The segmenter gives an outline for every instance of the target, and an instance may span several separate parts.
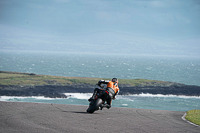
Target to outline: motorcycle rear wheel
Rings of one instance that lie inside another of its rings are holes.
[[[94,111],[99,110],[99,108],[102,103],[102,99],[98,98],[99,99],[95,100],[93,104],[89,106],[89,108],[87,110],[88,113],[94,113]]]

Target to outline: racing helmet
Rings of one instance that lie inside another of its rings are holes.
[[[118,79],[117,78],[113,78],[112,81],[113,82],[114,82],[118,83]]]

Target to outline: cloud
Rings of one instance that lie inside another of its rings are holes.
[[[53,2],[60,3],[66,3],[71,1],[69,0],[52,0]]]
[[[190,0],[191,1],[185,0],[164,0],[160,1],[152,0],[141,1],[125,0],[124,1],[118,0],[75,0],[28,0],[0,0],[0,4],[2,8],[0,10],[0,23],[14,26],[25,27],[36,30],[42,30],[47,32],[51,32],[63,34],[80,33],[86,32],[97,31],[104,29],[107,30],[111,30],[121,32],[125,32],[133,34],[139,34],[145,36],[151,36],[155,37],[159,36],[162,38],[170,38],[192,36],[196,35],[200,36],[200,32],[196,29],[200,29],[200,7],[198,1]]]

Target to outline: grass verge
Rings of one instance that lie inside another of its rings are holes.
[[[200,125],[200,110],[189,110],[191,111],[187,111],[187,114],[185,118],[189,121],[197,125]]]

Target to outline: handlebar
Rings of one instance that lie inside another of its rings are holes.
[[[99,87],[103,89],[104,87],[105,86],[101,86],[102,85],[97,83],[96,85],[98,85]]]

